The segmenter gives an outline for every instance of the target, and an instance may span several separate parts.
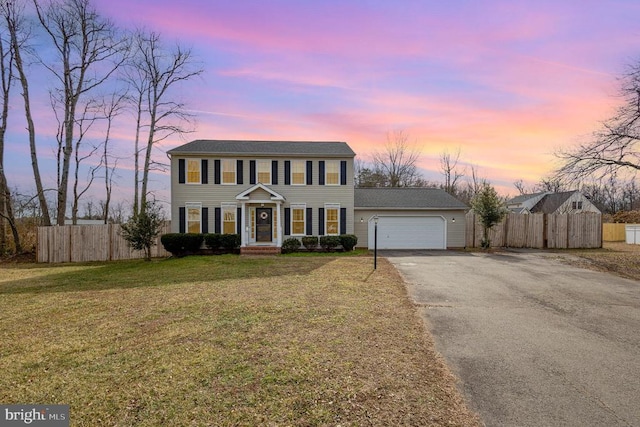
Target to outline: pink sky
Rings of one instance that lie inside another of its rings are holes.
[[[191,47],[205,70],[201,79],[194,80],[180,91],[197,118],[197,130],[186,139],[340,140],[348,142],[364,161],[385,144],[386,132],[403,129],[421,148],[420,166],[428,180],[441,180],[437,159],[444,150],[461,152],[461,162],[478,166],[481,175],[494,184],[502,194],[515,194],[514,181],[521,179],[532,185],[554,169],[554,150],[583,140],[615,107],[616,80],[626,65],[638,59],[640,4],[636,1],[407,1],[220,1],[96,0],[97,9],[124,27],[144,27],[160,32],[168,43],[174,40]],[[161,193],[168,194],[169,176],[158,175],[153,185]],[[118,129],[124,152],[134,129]],[[123,171],[120,186],[126,194],[129,190],[128,174]],[[165,151],[186,141],[175,139],[162,144]],[[53,155],[43,140],[42,157]]]

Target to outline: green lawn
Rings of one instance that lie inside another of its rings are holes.
[[[246,258],[235,256],[205,256],[176,259],[57,266],[23,265],[0,267],[0,403],[70,404],[72,426],[117,426],[356,425],[477,425],[477,420],[465,407],[455,388],[454,379],[437,354],[395,270],[383,259],[374,273],[370,257],[311,256],[301,257]]]

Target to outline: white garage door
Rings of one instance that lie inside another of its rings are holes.
[[[406,216],[380,216],[378,219],[378,233],[377,249],[446,249],[446,242],[445,219],[439,216],[426,217]],[[368,245],[369,249],[373,249],[375,244],[374,240],[375,230],[374,220],[370,220],[368,227]]]

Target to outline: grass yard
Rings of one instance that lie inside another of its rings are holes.
[[[477,419],[465,406],[455,387],[455,380],[438,355],[395,270],[382,258],[373,273],[371,257],[306,257],[242,258],[233,255],[162,260],[46,266],[25,264],[0,265],[0,403],[70,404],[72,426],[253,426],[260,425],[313,426],[317,425],[372,426],[480,425]]]

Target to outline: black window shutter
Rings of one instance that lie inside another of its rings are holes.
[[[256,184],[256,161],[254,160],[250,160],[250,184]]]
[[[201,162],[201,183],[204,184],[208,184],[208,160],[206,159],[202,159]]]
[[[185,182],[185,159],[179,159],[178,162],[179,171],[178,172],[178,180],[180,184],[184,184]]]
[[[215,159],[217,160],[214,160],[214,183],[216,184],[220,184],[221,182],[221,163],[219,159]]]
[[[186,208],[184,207],[179,207],[179,233],[185,233],[186,231]]]
[[[313,179],[312,180],[313,162],[311,161],[307,161],[306,164],[306,185],[312,185]]]
[[[319,185],[325,185],[325,161],[319,161]]]
[[[236,175],[236,183],[240,185],[243,184],[243,160],[237,160]]]
[[[241,235],[242,233],[242,224],[241,220],[242,208],[238,207],[237,209],[236,222],[236,230],[237,234]]]
[[[206,207],[202,207],[201,212],[201,227],[202,233],[208,233],[208,208]]]
[[[340,164],[340,185],[346,185],[347,183],[347,162],[345,161],[341,161]]]
[[[346,234],[347,211],[346,208],[341,208],[340,211],[340,234]]]
[[[324,227],[324,208],[319,208],[319,219],[318,217],[319,224],[318,228],[319,232],[319,236],[323,236],[325,234]]]
[[[276,160],[272,160],[272,164],[271,183],[273,185],[277,185],[278,183],[278,161]]]
[[[284,235],[291,235],[291,230],[290,226],[291,218],[291,209],[289,208],[285,208],[284,211]]]
[[[287,185],[291,185],[291,162],[287,159],[284,163],[284,176],[285,180],[284,184]]]
[[[220,206],[215,208],[214,217],[214,233],[218,233],[217,234],[221,233],[221,210]]]
[[[312,208],[306,208],[306,219],[305,217],[306,223],[306,235],[313,235],[312,222]]]

